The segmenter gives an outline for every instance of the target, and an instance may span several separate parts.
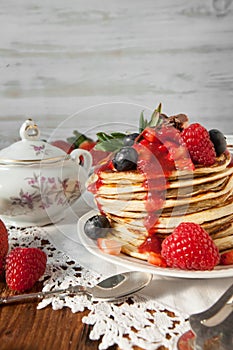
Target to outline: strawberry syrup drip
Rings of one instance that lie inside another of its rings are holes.
[[[103,179],[102,179],[100,174],[104,171],[107,172],[112,172],[114,168],[111,160],[109,159],[103,164],[96,166],[94,172],[98,177],[98,179],[94,182],[88,185],[87,189],[92,193],[95,195],[97,195],[99,189],[103,184]],[[97,198],[96,200],[96,204],[101,214],[104,215],[105,213],[103,210],[102,206],[99,202]]]
[[[166,192],[169,187],[169,178],[176,169],[186,169],[193,171],[194,167],[184,146],[183,146],[179,131],[172,127],[162,126],[160,130],[156,130],[151,128],[146,128],[142,134],[146,137],[138,144],[133,145],[139,154],[139,157],[137,167],[140,172],[142,172],[145,178],[144,186],[147,191],[146,205],[145,206],[148,213],[144,221],[144,225],[149,235],[138,249],[139,253],[152,252],[158,253],[158,238],[156,235],[160,216],[163,210],[166,199]]]
[[[87,189],[89,191],[95,195],[96,195],[99,189],[103,184],[103,180],[101,177],[101,173],[104,172],[112,172],[114,168],[112,163],[111,159],[109,159],[104,163],[95,167],[94,172],[98,177],[98,179],[94,182],[88,185]]]
[[[138,249],[139,253],[152,252],[158,253],[160,251],[161,241],[156,234],[160,216],[162,212],[166,198],[166,192],[169,187],[169,183],[168,180],[174,170],[187,168],[186,169],[193,171],[194,167],[182,143],[178,130],[172,127],[163,126],[158,130],[151,128],[146,128],[142,133],[133,147],[134,147],[138,154],[137,170],[145,177],[144,186],[146,193],[146,202],[145,206],[147,213],[147,215],[144,220],[144,226],[148,232],[148,236]],[[103,185],[103,181],[101,177],[101,172],[111,172],[116,171],[111,160],[108,161],[94,169],[98,177],[97,181],[89,186],[87,190],[91,191],[95,196],[98,192],[99,188]],[[97,201],[98,208],[102,214],[103,212],[102,207]]]
[[[139,253],[144,253],[153,251],[155,253],[159,253],[161,252],[161,248],[162,240],[154,233],[155,234],[150,234],[146,239],[141,245],[138,249]]]
[[[158,244],[158,240],[156,235],[157,227],[156,229],[166,198],[166,192],[169,185],[167,180],[171,172],[174,168],[174,164],[168,160],[168,150],[159,142],[148,142],[145,141],[140,144],[136,144],[135,147],[139,155],[137,167],[140,172],[142,173],[146,180],[144,182],[144,187],[147,192],[145,208],[147,212],[147,216],[144,220],[144,226],[149,234],[145,241],[138,248],[139,253],[151,252],[152,251],[156,253],[160,252],[161,244]]]

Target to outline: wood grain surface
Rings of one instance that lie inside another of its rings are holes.
[[[53,311],[50,306],[44,309],[38,310],[36,301],[35,302],[19,303],[15,305],[8,305],[0,306],[0,349],[3,350],[87,350],[98,350],[100,341],[90,339],[89,337],[92,327],[82,323],[82,318],[88,314],[88,310],[78,313],[72,313],[69,308],[64,308],[60,310]],[[0,297],[15,294],[6,287],[4,281],[0,281]],[[34,292],[41,290],[42,286],[38,281],[31,291]],[[124,350],[115,345],[108,347],[108,350]],[[164,345],[157,347],[157,350],[169,350]],[[134,350],[144,350],[138,346],[134,346]]]
[[[0,133],[7,144],[9,134],[16,136],[19,127],[25,117],[33,116],[43,128],[51,132],[64,120],[83,109],[105,103],[119,102],[134,104],[153,109],[159,102],[163,103],[165,113],[172,114],[183,112],[188,114],[192,121],[201,121],[209,128],[218,127],[226,133],[233,133],[232,104],[233,88],[233,6],[230,0],[228,11],[225,16],[217,16],[216,3],[224,3],[224,0],[165,0],[161,1],[147,0],[123,1],[107,0],[97,1],[71,0],[67,2],[55,0],[49,2],[26,0],[19,1],[12,0],[1,3],[0,18],[1,39],[0,44],[0,62],[1,83],[0,88],[1,104],[0,113],[1,129]],[[95,124],[121,120],[120,114],[112,115],[115,105],[103,110],[96,109],[95,118],[85,112],[68,127],[89,130]],[[131,113],[126,107],[127,112],[123,119],[135,126],[138,122],[138,114]]]
[[[87,310],[81,313],[72,313],[68,307],[61,310],[53,311],[50,307],[40,310],[36,310],[37,302],[30,302],[22,304],[0,306],[0,350],[59,350],[93,350],[98,349],[98,342],[89,340],[89,335],[92,326],[83,324],[81,321],[83,316],[87,315]],[[12,294],[6,287],[3,281],[0,284],[0,296]],[[41,290],[42,286],[38,282],[32,291]],[[116,347],[111,347],[110,350],[116,349]]]

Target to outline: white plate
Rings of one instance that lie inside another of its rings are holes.
[[[233,150],[233,135],[225,135],[228,147],[232,153]]]
[[[122,254],[115,256],[103,253],[98,247],[95,241],[91,239],[86,235],[84,231],[84,227],[85,223],[89,218],[98,213],[96,210],[92,210],[81,217],[78,222],[78,231],[79,237],[81,242],[89,252],[100,258],[108,261],[114,264],[122,266],[128,269],[149,272],[158,275],[170,277],[182,278],[203,279],[233,277],[233,265],[223,266],[217,266],[214,270],[210,271],[192,271],[182,270],[170,268],[165,268],[157,267],[148,263],[145,261],[130,257],[126,255]]]

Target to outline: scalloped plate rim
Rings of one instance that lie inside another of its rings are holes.
[[[177,269],[157,267],[145,261],[134,258],[121,253],[121,254],[116,256],[104,253],[98,248],[96,241],[92,240],[85,234],[84,229],[84,225],[87,220],[94,215],[100,213],[96,210],[91,210],[82,216],[78,221],[78,232],[79,238],[84,247],[92,254],[96,256],[113,264],[119,265],[126,268],[130,270],[135,270],[147,272],[157,275],[168,277],[182,278],[197,279],[207,279],[233,277],[233,265],[223,266],[217,266],[214,270],[208,271],[181,270]]]

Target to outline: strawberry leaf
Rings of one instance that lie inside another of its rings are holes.
[[[148,124],[147,120],[144,118],[144,115],[143,110],[140,115],[139,122],[139,131],[140,133],[145,129]]]
[[[151,117],[150,121],[147,121],[147,119],[145,119],[143,111],[141,112],[139,122],[139,132],[141,133],[147,126],[152,127],[156,127],[160,125],[161,125],[162,121],[163,121],[161,117],[160,116],[162,108],[161,102],[158,107],[154,110],[151,116]]]
[[[153,127],[155,127],[159,125],[160,121],[160,115],[162,107],[161,102],[157,108],[156,108],[152,114],[150,122],[149,121],[148,126]]]

